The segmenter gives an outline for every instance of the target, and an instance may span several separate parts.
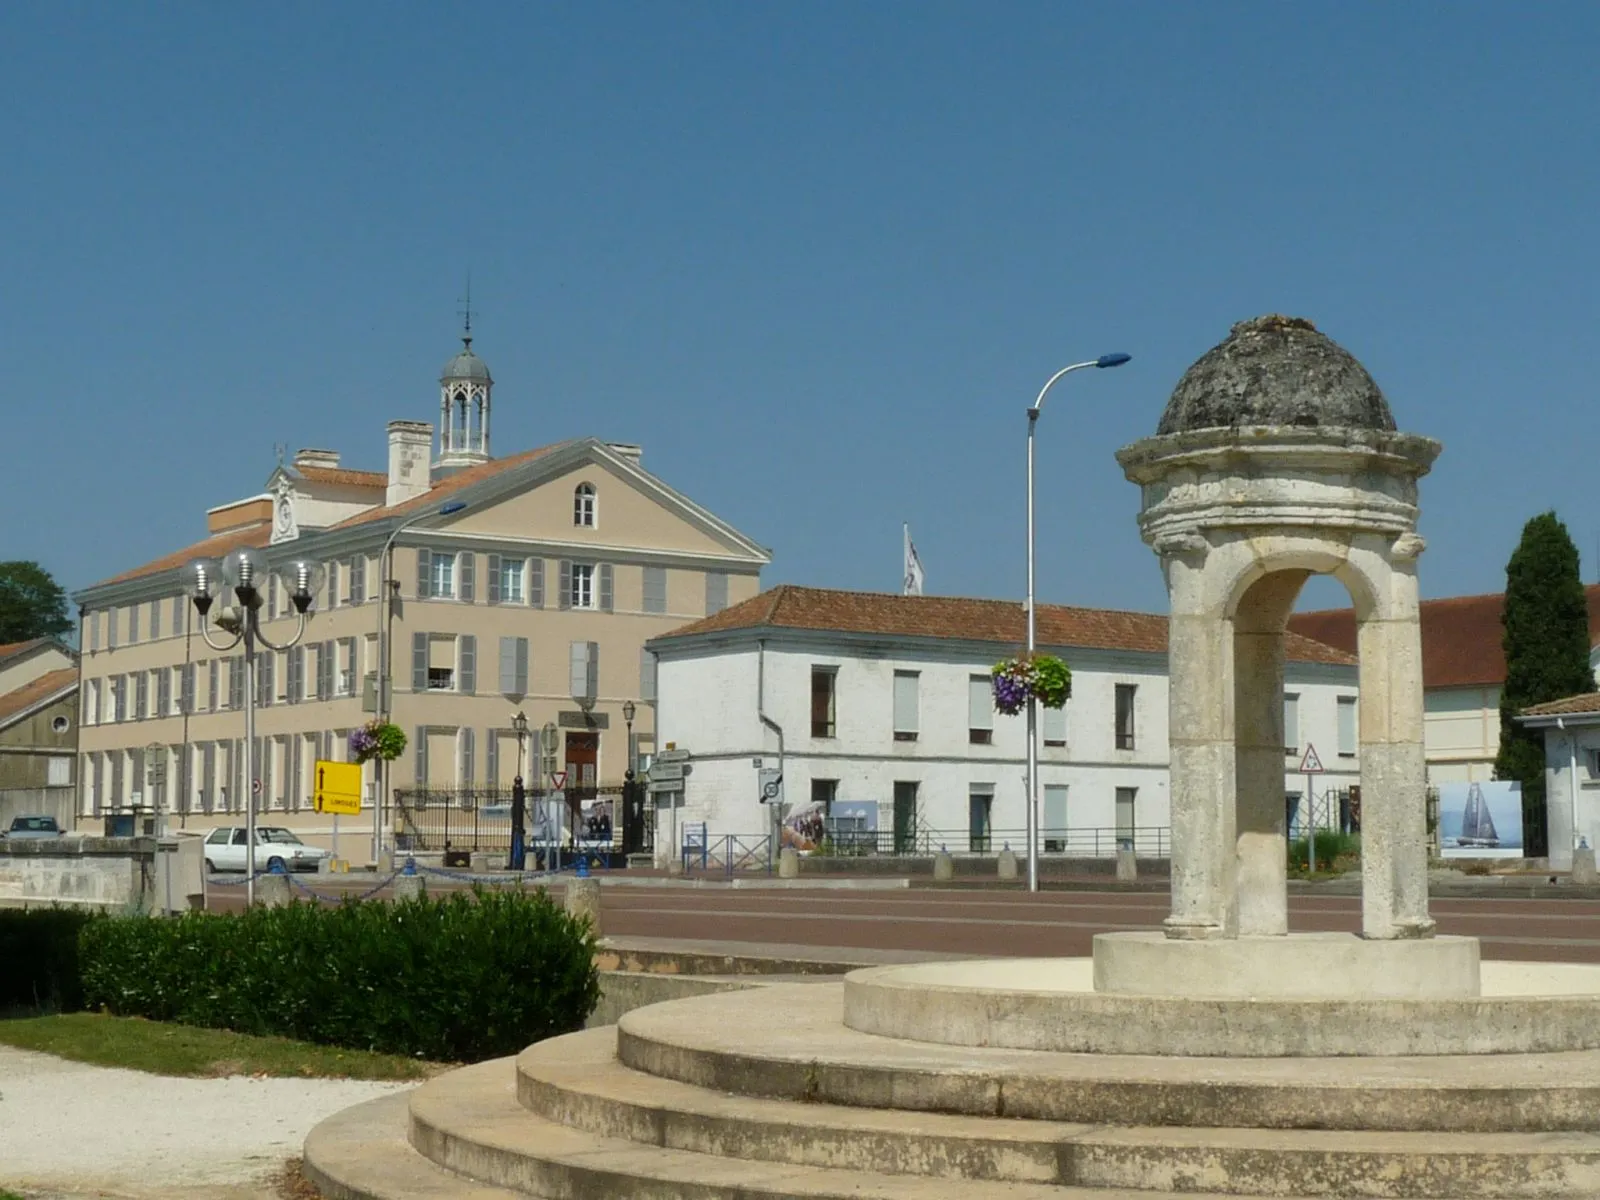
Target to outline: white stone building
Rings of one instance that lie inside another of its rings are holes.
[[[1517,718],[1526,727],[1543,733],[1546,756],[1545,780],[1546,784],[1545,805],[1549,863],[1552,869],[1565,870],[1572,868],[1573,851],[1582,840],[1590,849],[1600,847],[1600,693],[1588,693],[1530,707]]]
[[[830,591],[785,585],[648,643],[657,663],[658,742],[690,753],[690,767],[677,803],[658,791],[656,847],[682,846],[684,829],[704,823],[708,834],[759,836],[771,830],[771,810],[760,801],[761,770],[781,770],[787,824],[804,828],[807,813],[864,816],[882,849],[945,847],[954,852],[1023,848],[1025,823],[1025,719],[993,711],[989,669],[1023,645],[1025,612],[1016,602]],[[1141,855],[1164,856],[1168,834],[1167,619],[1159,615],[1042,605],[1038,613],[1040,649],[1066,659],[1073,672],[1072,697],[1062,711],[1044,713],[1041,722],[1041,838],[1044,852],[1110,856],[1119,838],[1132,837]],[[1309,742],[1327,771],[1314,786],[1323,823],[1338,819],[1337,794],[1358,782],[1355,658],[1290,633],[1285,696],[1285,794],[1297,798],[1304,785],[1298,769]]]

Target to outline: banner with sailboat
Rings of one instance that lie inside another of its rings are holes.
[[[1439,788],[1439,835],[1442,856],[1464,858],[1519,857],[1523,854],[1522,807],[1519,783],[1504,781],[1442,783]]]

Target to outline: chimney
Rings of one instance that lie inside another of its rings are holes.
[[[388,423],[388,478],[385,502],[387,506],[393,506],[428,492],[431,486],[429,466],[433,440],[433,429],[430,423],[397,420]]]
[[[294,457],[293,464],[296,469],[308,468],[337,469],[341,460],[338,451],[306,448],[298,451]]]
[[[642,466],[642,447],[636,444],[618,443],[609,443],[608,448],[615,454],[631,462],[636,466]]]

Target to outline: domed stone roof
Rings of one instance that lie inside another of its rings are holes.
[[[492,382],[487,364],[470,349],[471,338],[464,338],[464,348],[444,366],[441,376],[441,383],[462,380],[488,383]]]
[[[1186,372],[1172,393],[1157,430],[1162,435],[1209,428],[1267,425],[1359,428],[1394,432],[1396,425],[1385,397],[1365,368],[1350,354],[1304,319],[1270,314],[1234,324],[1228,338],[1202,356]]]

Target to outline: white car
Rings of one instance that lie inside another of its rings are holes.
[[[322,860],[332,856],[330,851],[307,846],[291,830],[282,827],[256,826],[255,866],[258,873],[275,870],[280,867],[289,871],[316,871]],[[244,826],[215,828],[206,836],[204,844],[205,866],[208,874],[223,872],[243,872],[247,870],[247,831]]]

